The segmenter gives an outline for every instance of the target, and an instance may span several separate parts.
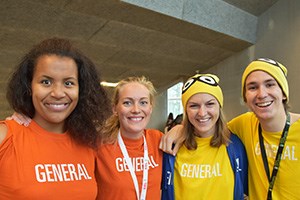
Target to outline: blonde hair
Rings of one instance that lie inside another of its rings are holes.
[[[219,147],[223,144],[227,145],[229,143],[230,139],[230,134],[231,134],[228,128],[222,108],[220,108],[220,113],[219,118],[216,123],[216,130],[210,142],[210,146],[215,147]],[[183,136],[185,140],[184,143],[188,150],[193,150],[197,149],[197,144],[195,138],[196,137],[194,134],[195,129],[194,127],[188,119],[187,114],[186,110],[185,113],[183,123],[184,128],[183,129]]]
[[[118,104],[120,96],[120,89],[127,84],[132,83],[138,83],[146,87],[149,92],[150,104],[154,106],[154,99],[156,92],[156,91],[151,81],[149,81],[146,77],[142,76],[138,77],[132,76],[134,77],[128,77],[119,81],[117,86],[116,87],[112,96],[112,106],[116,106]],[[101,143],[115,143],[117,139],[118,129],[119,131],[120,125],[119,119],[116,114],[112,114],[105,122],[104,126],[101,130],[102,137],[101,139]]]

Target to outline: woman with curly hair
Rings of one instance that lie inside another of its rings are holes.
[[[20,125],[13,120],[0,121],[0,199],[8,199],[95,199],[97,194],[97,186],[95,178],[95,149],[97,145],[99,136],[98,131],[110,110],[106,93],[100,85],[100,80],[94,64],[66,39],[52,38],[43,41],[31,49],[24,57],[13,74],[8,84],[7,91],[7,98],[14,111],[30,117],[32,121],[27,127]]]

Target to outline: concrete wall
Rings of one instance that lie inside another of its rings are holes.
[[[291,111],[296,112],[300,112],[300,97],[299,88],[300,82],[299,78],[300,72],[300,55],[299,57],[300,49],[300,1],[294,0],[280,0],[267,11],[259,17],[258,24],[257,40],[255,44],[246,50],[222,62],[208,70],[208,72],[217,74],[220,78],[225,98],[224,99],[225,108],[224,106],[227,119],[231,119],[231,118],[248,110],[242,103],[240,92],[241,91],[240,84],[243,71],[248,64],[254,59],[261,57],[268,57],[278,61],[287,67],[288,71],[288,78],[290,89],[290,103],[292,107]]]
[[[242,103],[240,96],[240,82],[243,70],[248,65],[250,61],[259,57],[268,57],[277,60],[283,64],[288,68],[288,79],[290,86],[290,102],[292,106],[292,111],[296,112],[300,112],[300,94],[298,91],[300,69],[299,65],[300,61],[300,56],[298,55],[300,51],[300,1],[296,0],[280,0],[261,16],[258,18],[257,41],[254,45],[242,52],[241,52],[206,71],[207,72],[217,74],[221,80],[221,85],[223,89],[225,105],[224,109],[228,120],[248,110]],[[150,123],[147,127],[163,130],[164,125],[167,118],[167,97],[166,92],[161,92],[156,98],[156,102]],[[12,113],[11,110],[6,107],[8,106],[2,106],[2,118]],[[4,94],[0,94],[1,99],[0,104],[5,104],[6,102]],[[7,77],[1,77],[1,81],[6,81]],[[6,60],[4,58],[2,62]]]
[[[260,57],[268,57],[277,60],[286,66],[288,70],[288,78],[290,89],[290,97],[291,111],[300,113],[300,93],[298,92],[300,83],[300,54],[300,1],[296,0],[280,0],[267,11],[258,18],[257,40],[255,44],[247,49],[235,55],[204,72],[205,73],[214,73],[218,75],[221,81],[220,83],[224,93],[224,108],[227,119],[229,120],[238,115],[247,111],[248,110],[241,98],[240,89],[242,74],[246,66],[253,60]],[[164,123],[168,115],[165,113],[166,107],[166,103],[164,106],[157,103],[152,116],[153,123],[150,123],[150,127],[161,129],[161,123],[158,123],[161,119]],[[160,100],[160,104],[167,101],[162,99],[167,97],[162,95]]]
[[[155,99],[155,103],[151,119],[147,127],[149,128],[153,128],[161,130],[163,132],[164,127],[166,122],[168,113],[167,112],[167,91],[166,91],[157,95]]]

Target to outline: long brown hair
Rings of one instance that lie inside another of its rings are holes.
[[[213,147],[219,147],[223,144],[227,145],[230,140],[230,134],[231,134],[228,128],[222,108],[220,108],[220,112],[219,117],[216,123],[216,130],[209,144]],[[187,148],[191,150],[193,150],[197,149],[197,144],[195,138],[196,136],[194,135],[195,129],[194,127],[189,120],[187,116],[187,112],[185,111],[184,115],[183,124],[183,136],[185,139],[184,143]]]

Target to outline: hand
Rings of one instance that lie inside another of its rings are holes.
[[[13,120],[17,122],[18,124],[23,125],[26,127],[29,126],[30,122],[31,124],[31,118],[28,117],[22,114],[15,112],[14,112],[12,116],[6,118],[6,120]]]
[[[161,139],[159,147],[161,150],[167,153],[171,154],[175,156],[179,149],[182,145],[184,141],[184,138],[182,134],[183,125],[176,125],[169,131],[165,133]]]

